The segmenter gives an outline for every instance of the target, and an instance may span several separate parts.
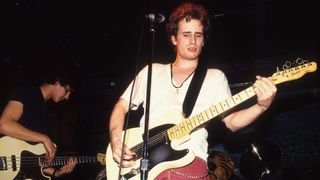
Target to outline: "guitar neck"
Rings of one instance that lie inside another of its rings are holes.
[[[253,89],[253,87],[250,87],[246,89],[217,104],[187,119],[186,119],[179,124],[170,128],[167,130],[167,134],[170,140],[179,139],[187,135],[192,131],[197,128],[201,126],[210,120],[227,111],[247,100],[256,95]]]
[[[238,105],[256,95],[254,91],[252,86],[248,88],[215,105],[201,112],[196,115],[182,121],[181,123],[174,126],[167,130],[166,133],[170,140],[179,139],[189,134],[190,132],[204,124],[210,120],[223,113]],[[284,82],[293,80],[298,79],[308,72],[313,72],[317,69],[317,65],[314,61],[309,63],[303,64],[299,66],[284,70],[285,71],[278,71],[268,78],[275,84],[279,84]]]
[[[43,167],[61,166],[67,164],[71,156],[60,156],[62,157],[57,157],[50,163],[46,162],[46,158],[44,157],[39,157],[39,161],[38,161],[40,166]],[[97,162],[97,158],[94,156],[80,156],[76,157],[72,157],[76,159],[77,164],[93,163]]]

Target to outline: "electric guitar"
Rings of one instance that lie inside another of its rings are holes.
[[[19,172],[25,177],[29,179],[51,179],[51,177],[46,175],[42,172],[42,169],[48,167],[61,166],[67,164],[70,157],[74,156],[68,156],[55,157],[51,163],[46,162],[46,159],[44,155],[46,151],[42,143],[32,145],[24,141],[7,136],[3,136],[5,137],[0,138],[0,179],[6,180],[10,180],[15,178]],[[97,156],[79,156],[74,157],[78,164],[90,163],[94,163],[98,161],[101,165],[105,165],[105,155],[98,153]]]
[[[252,86],[217,104],[212,106],[205,110],[187,119],[186,120],[180,111],[172,110],[164,115],[154,124],[150,124],[148,144],[148,156],[149,164],[148,179],[153,179],[163,171],[167,169],[181,167],[187,165],[193,161],[195,157],[194,153],[191,150],[179,148],[179,145],[185,142],[190,138],[189,135],[192,131],[206,123],[210,120],[225,112],[256,95]],[[117,163],[113,160],[111,145],[109,143],[106,154],[107,179],[140,179],[140,161],[142,157],[143,145],[143,138],[144,128],[140,127],[127,129],[125,140],[126,145],[134,152],[137,154],[137,159],[133,167],[125,168],[119,167]],[[295,67],[274,73],[269,79],[270,79],[276,84],[298,79],[308,72],[314,72],[317,68],[317,64],[314,62],[308,62],[308,63]]]

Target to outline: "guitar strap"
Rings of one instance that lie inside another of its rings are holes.
[[[207,67],[205,63],[201,62],[203,63],[199,63],[197,69],[196,67],[195,73],[191,81],[185,97],[184,99],[183,106],[183,113],[185,118],[188,118],[191,114],[196,101],[200,90],[204,79],[206,75],[207,71]]]

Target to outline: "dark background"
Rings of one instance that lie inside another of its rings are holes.
[[[170,11],[183,1],[147,0],[133,1],[80,1],[70,0],[66,1],[30,0],[3,0],[0,5],[1,9],[1,39],[0,80],[1,86],[0,101],[1,109],[5,104],[9,93],[17,84],[28,81],[35,82],[41,75],[44,66],[53,62],[71,65],[77,72],[78,85],[70,101],[50,106],[51,132],[61,152],[82,155],[95,155],[100,152],[104,153],[108,142],[107,121],[114,103],[132,78],[136,67],[141,68],[151,57],[151,36],[149,22],[143,17],[150,13],[160,13],[168,18]],[[211,35],[204,49],[202,58],[206,60],[210,66],[223,70],[226,74],[233,92],[236,93],[250,85],[257,73],[269,77],[288,61],[295,66],[297,58],[319,63],[319,12],[312,1],[268,0],[226,0],[206,1],[198,1],[203,3],[209,12],[212,24]],[[278,86],[278,93],[272,108],[254,124],[235,134],[225,134],[218,138],[210,136],[209,140],[214,148],[216,142],[225,141],[223,151],[227,151],[239,164],[239,158],[252,142],[267,140],[275,143],[281,150],[282,156],[278,178],[288,178],[288,174],[296,178],[319,169],[319,124],[318,120],[319,98],[319,71],[307,75],[298,80],[284,83]],[[155,62],[169,63],[174,59],[174,54],[165,34],[165,23],[156,24],[154,56]],[[93,179],[104,166],[96,165],[89,165],[82,167],[77,167],[74,173],[66,178],[75,179]],[[137,58],[141,63],[136,65]],[[209,128],[216,128],[213,124]],[[317,161],[311,163],[311,159]]]

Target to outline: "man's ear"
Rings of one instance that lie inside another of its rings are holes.
[[[177,41],[175,36],[172,35],[171,37],[171,41],[173,45],[177,45]]]

